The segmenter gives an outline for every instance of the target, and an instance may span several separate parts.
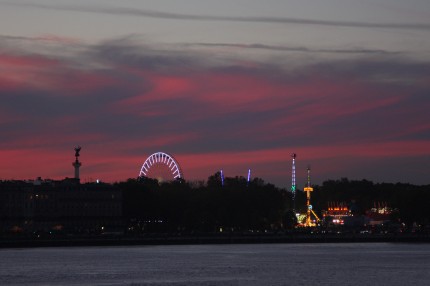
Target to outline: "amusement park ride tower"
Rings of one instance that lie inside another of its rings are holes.
[[[312,205],[310,203],[310,194],[313,190],[312,186],[311,188],[310,170],[310,166],[308,166],[307,171],[307,185],[304,189],[307,195],[306,204],[307,209],[306,218],[304,226],[308,227],[315,226],[315,223],[311,221],[311,212],[315,217],[317,220],[317,221],[321,220],[319,218],[312,209]]]
[[[313,190],[312,186],[311,188],[310,175],[310,166],[308,166],[307,171],[307,185],[304,189],[307,195],[306,200],[306,204],[307,210],[306,217],[305,226],[312,226],[311,223],[311,208],[312,208],[310,204],[310,194]]]
[[[293,212],[295,212],[295,204],[296,186],[296,174],[295,169],[296,169],[295,165],[296,153],[294,153],[290,156],[293,158],[292,165],[292,184],[291,189],[293,205]]]

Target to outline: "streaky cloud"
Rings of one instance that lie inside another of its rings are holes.
[[[213,47],[226,47],[246,49],[258,49],[276,51],[294,52],[313,53],[325,53],[348,54],[397,54],[401,52],[393,52],[384,50],[372,49],[363,49],[359,48],[353,49],[312,49],[304,47],[281,46],[277,46],[261,44],[249,44],[227,43],[197,43],[193,44],[190,44],[190,46]]]
[[[300,18],[280,17],[250,16],[232,16],[210,15],[183,14],[150,10],[122,7],[110,7],[71,5],[65,5],[26,3],[5,2],[3,5],[16,6],[32,8],[55,10],[61,10],[81,12],[98,13],[116,15],[125,15],[139,17],[180,20],[201,21],[220,21],[243,22],[268,23],[308,25],[344,27],[365,28],[405,29],[412,30],[430,30],[430,23],[385,23],[367,22],[345,21],[336,21]]]

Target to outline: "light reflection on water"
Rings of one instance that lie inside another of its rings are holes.
[[[430,244],[350,243],[340,243],[322,244],[268,244],[220,245],[150,246],[99,247],[42,248],[24,249],[0,249],[0,285],[7,285],[176,285],[326,285],[430,285]]]

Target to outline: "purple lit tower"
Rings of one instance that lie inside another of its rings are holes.
[[[291,155],[292,159],[292,184],[291,189],[293,205],[293,211],[295,211],[295,204],[296,186],[296,170],[295,161],[297,156],[296,153],[294,153]]]

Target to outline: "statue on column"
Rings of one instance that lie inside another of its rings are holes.
[[[80,157],[79,151],[80,153],[81,147],[80,146],[76,146],[74,149],[75,151],[75,156],[77,161],[78,159],[79,155]]]
[[[75,152],[75,162],[72,163],[72,167],[73,165],[75,169],[75,179],[79,180],[79,169],[81,166],[82,165],[80,161],[79,163],[78,157],[81,155],[79,153],[81,149],[81,147],[79,145],[74,148]]]

